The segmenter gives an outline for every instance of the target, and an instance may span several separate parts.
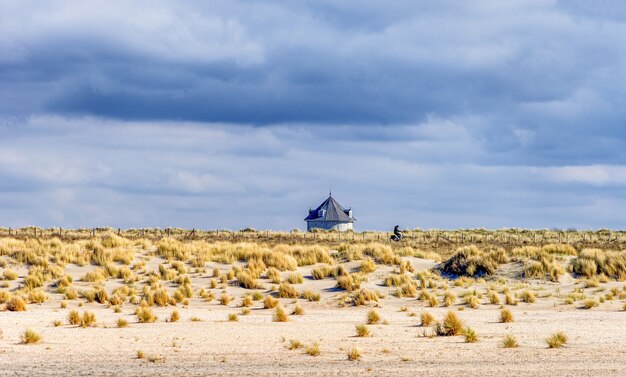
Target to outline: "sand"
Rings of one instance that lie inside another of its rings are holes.
[[[309,279],[311,267],[300,267],[306,282],[295,286],[298,290],[311,289],[323,294],[320,302],[296,301],[306,310],[302,316],[291,315],[289,323],[272,322],[272,310],[262,309],[262,303],[256,301],[249,315],[239,315],[239,322],[227,322],[227,314],[242,312],[237,305],[246,289],[228,285],[227,292],[237,298],[227,306],[193,297],[187,307],[177,306],[182,318],[176,323],[165,322],[175,307],[153,307],[158,322],[145,324],[137,322],[134,305],[125,304],[119,314],[104,305],[76,300],[67,301],[67,309],[59,308],[62,297],[48,289],[50,300],[42,304],[29,304],[26,312],[0,312],[0,375],[13,376],[283,376],[416,376],[626,376],[626,314],[623,310],[624,300],[615,299],[590,310],[580,309],[579,304],[567,305],[558,296],[582,284],[566,274],[559,283],[536,281],[527,283],[537,289],[540,297],[535,304],[520,303],[509,307],[515,319],[513,323],[499,323],[500,306],[488,304],[485,296],[477,310],[469,308],[460,299],[450,308],[438,306],[433,308],[414,298],[397,298],[390,294],[392,290],[381,285],[381,278],[392,271],[392,267],[379,266],[364,286],[386,293],[376,309],[387,324],[369,325],[372,337],[355,337],[355,324],[364,323],[371,306],[338,306],[337,299],[343,292],[335,289],[335,279],[313,280]],[[450,310],[454,310],[466,324],[476,330],[480,338],[477,343],[465,343],[463,336],[443,337],[427,337],[433,330],[419,326],[419,314],[427,310],[440,320]],[[73,309],[93,311],[97,317],[97,327],[81,328],[67,324],[67,314]],[[548,349],[544,338],[557,331],[564,331],[569,337],[568,345],[559,349]],[[292,338],[306,345],[318,342],[322,353],[316,357],[307,355],[302,349],[288,351],[287,346]],[[207,287],[211,269],[216,266],[226,271],[230,266],[210,263],[205,274],[192,275],[194,287]],[[42,335],[40,344],[20,345],[20,334],[30,327]],[[623,282],[601,283],[602,292],[595,288],[586,289],[587,294],[600,296],[615,286],[622,290]],[[520,347],[505,350],[499,345],[506,334],[516,335]],[[76,285],[87,284],[77,280],[91,267],[68,266],[67,271],[75,277]],[[347,361],[346,352],[356,346],[362,353],[361,361]],[[435,262],[411,258],[418,271],[431,268]],[[458,294],[468,289],[485,290],[487,282],[467,287],[453,287]],[[293,299],[281,299],[282,304],[290,313],[295,305]],[[116,328],[117,318],[126,318],[130,324],[125,328]],[[109,281],[106,288],[111,289],[122,282]],[[154,267],[163,261],[155,258],[148,265]],[[137,351],[144,351],[145,358],[137,358]],[[60,327],[53,326],[55,320],[64,321]],[[217,297],[222,289],[214,289]],[[195,316],[202,321],[190,321]]]

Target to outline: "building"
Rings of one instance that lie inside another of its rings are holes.
[[[329,197],[320,205],[314,210],[309,209],[309,215],[304,219],[307,223],[307,230],[311,231],[315,229],[333,230],[344,231],[353,230],[353,223],[357,220],[352,216],[352,212],[351,208],[345,210],[329,193]]]

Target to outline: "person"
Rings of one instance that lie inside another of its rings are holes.
[[[403,239],[403,235],[399,228],[399,224],[394,227],[393,235],[389,238],[393,241],[395,241],[397,242]]]

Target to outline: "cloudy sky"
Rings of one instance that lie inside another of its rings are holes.
[[[534,228],[623,228],[626,205],[626,2],[618,0],[434,1],[235,1],[56,1],[0,0],[0,226],[147,227],[303,229],[308,208],[324,201],[330,189],[341,204],[353,207],[357,229],[390,229],[395,223],[407,228],[529,227]]]

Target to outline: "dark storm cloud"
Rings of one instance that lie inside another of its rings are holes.
[[[621,224],[614,210],[626,208],[621,190],[626,184],[625,164],[626,84],[626,6],[618,0],[520,1],[209,1],[114,1],[76,2],[4,1],[0,7],[0,199],[3,216],[21,225],[31,222],[72,225],[196,225],[208,221],[202,214],[211,211],[214,227],[246,226],[292,228],[301,218],[300,209],[317,203],[329,188],[346,193],[348,204],[361,209],[360,229],[383,227],[401,217],[411,226],[463,227],[468,226],[597,226]],[[236,213],[247,213],[244,221]]]

